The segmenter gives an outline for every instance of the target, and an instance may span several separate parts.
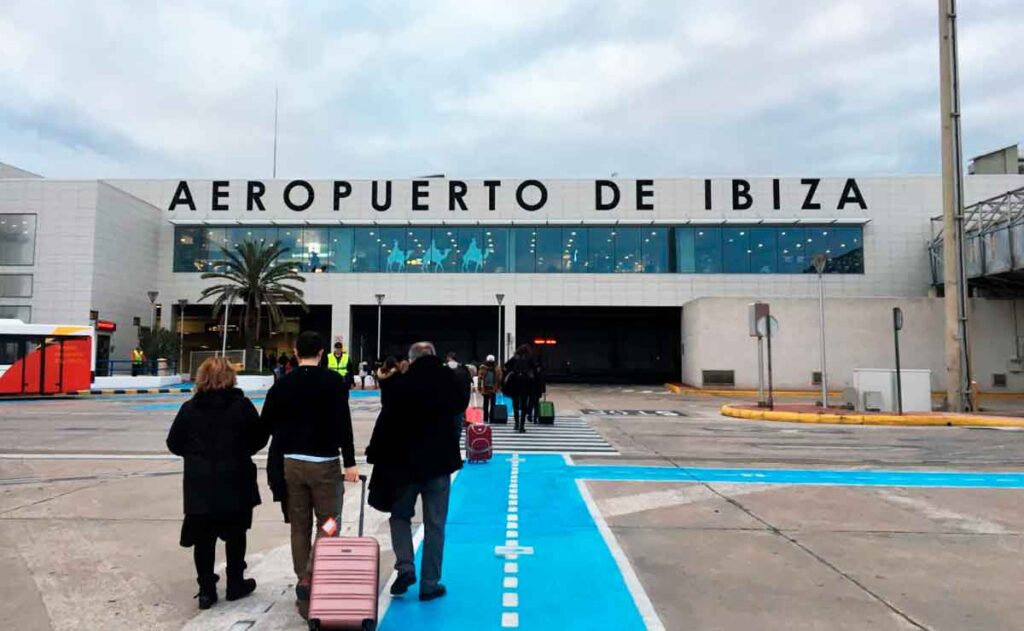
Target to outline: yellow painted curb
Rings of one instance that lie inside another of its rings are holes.
[[[879,425],[906,426],[963,426],[986,427],[1024,427],[1024,418],[1003,417],[948,413],[895,415],[889,414],[868,414],[852,413],[848,414],[796,412],[761,409],[753,409],[738,407],[726,404],[721,407],[721,413],[725,416],[749,420],[827,424]]]

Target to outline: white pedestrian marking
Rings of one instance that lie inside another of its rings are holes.
[[[519,624],[519,618],[517,612],[503,612],[501,623],[503,628],[518,628]]]
[[[503,587],[507,589],[513,589],[518,587],[518,577],[505,577],[503,581]]]
[[[557,416],[553,425],[531,425],[525,434],[516,433],[509,425],[491,425],[493,436],[493,447],[496,452],[573,453],[597,453],[613,455],[618,453],[584,418],[576,416]],[[518,472],[513,461],[513,474]]]
[[[513,608],[518,607],[519,601],[517,593],[513,592],[507,592],[503,594],[502,603],[503,607]]]

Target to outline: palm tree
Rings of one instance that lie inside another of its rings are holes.
[[[216,271],[203,273],[202,280],[217,279],[225,282],[205,288],[202,292],[199,301],[215,296],[213,304],[215,317],[225,304],[242,304],[243,336],[247,350],[260,340],[261,334],[262,310],[266,308],[272,327],[278,326],[283,318],[281,304],[297,304],[308,312],[302,290],[286,283],[291,282],[305,283],[305,279],[296,272],[290,263],[278,259],[290,249],[282,247],[279,241],[268,245],[247,240],[231,249],[221,248],[225,260],[216,262]]]

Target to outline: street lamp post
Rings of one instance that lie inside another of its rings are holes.
[[[151,304],[151,330],[155,332],[156,326],[156,300],[160,292],[153,290],[155,291],[148,291],[147,294],[149,300]]]
[[[825,323],[824,296],[823,274],[827,265],[828,257],[824,254],[818,254],[813,257],[812,262],[818,276],[819,300],[820,349],[821,393],[821,402],[822,408],[828,408],[828,395],[826,369],[826,346]]]
[[[184,317],[185,309],[188,303],[188,299],[183,298],[178,300],[179,310],[179,331],[180,335],[179,348],[179,354],[178,373],[182,374],[183,365],[184,341]]]
[[[228,322],[230,307],[234,296],[233,293],[229,293],[225,303],[225,315],[223,324],[222,339],[222,349],[221,356],[226,358],[226,357],[228,326]]]
[[[381,329],[382,319],[381,315],[382,311],[382,303],[386,295],[382,293],[375,295],[378,307],[377,314],[377,338],[376,361],[381,361],[381,345],[382,333]]]
[[[496,357],[497,361],[497,365],[501,366],[502,356],[501,349],[502,351],[502,312],[501,307],[505,294],[501,293],[496,293],[495,295],[498,306],[498,323],[497,321],[498,343]]]

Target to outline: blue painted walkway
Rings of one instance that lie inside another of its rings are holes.
[[[513,472],[510,456],[498,456],[490,464],[466,466],[453,485],[448,526],[444,580],[450,595],[435,602],[419,603],[415,586],[405,598],[394,599],[381,624],[382,631],[502,629],[503,614],[516,613],[519,629],[645,629],[643,619],[612,556],[576,485],[576,479],[691,483],[716,482],[809,485],[972,488],[1024,488],[1024,472],[964,472],[687,468],[628,466],[567,465],[560,455],[526,455],[518,466],[517,544],[534,548],[532,553],[510,561],[495,555],[495,547],[506,543],[509,511],[509,485]],[[517,578],[515,589],[506,587],[509,575]],[[507,606],[509,593],[515,593],[517,606]],[[507,573],[509,561],[517,564],[514,576]]]

